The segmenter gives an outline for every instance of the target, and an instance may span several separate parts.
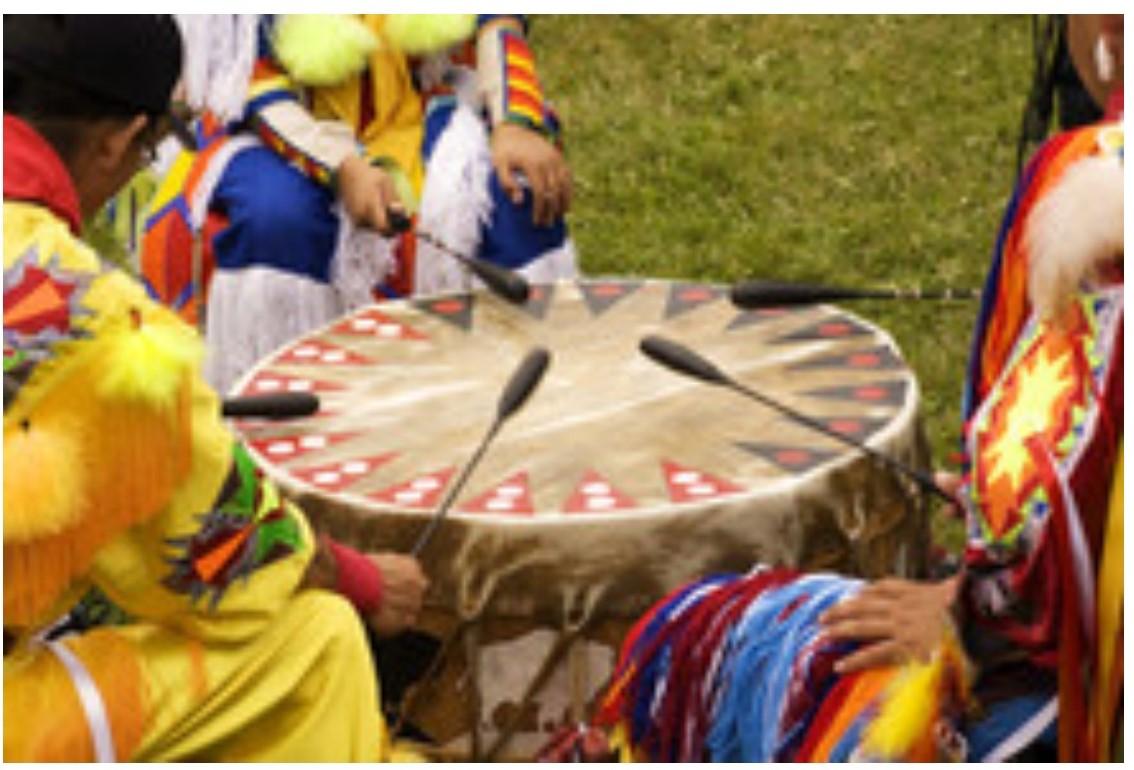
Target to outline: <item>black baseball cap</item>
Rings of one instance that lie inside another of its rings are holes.
[[[15,15],[5,14],[3,18],[4,45],[3,58],[5,69],[32,78],[40,78],[108,102],[108,109],[123,115],[138,113],[159,114],[168,111],[172,90],[181,74],[183,55],[180,31],[170,15]]]

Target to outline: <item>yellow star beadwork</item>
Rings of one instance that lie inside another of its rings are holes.
[[[1034,433],[1043,433],[1051,423],[1052,408],[1074,383],[1070,370],[1070,354],[1065,352],[1053,359],[1047,350],[1042,350],[1037,358],[1020,371],[1017,398],[1010,406],[1004,422],[1004,428],[987,452],[990,462],[989,484],[998,484],[1003,476],[1010,485],[1017,486],[1031,461],[1024,441]]]

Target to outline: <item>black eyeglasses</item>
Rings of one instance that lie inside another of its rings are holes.
[[[144,165],[151,165],[157,159],[157,146],[171,132],[184,149],[190,152],[196,152],[199,148],[192,124],[196,117],[190,106],[182,102],[173,102],[165,113],[153,118],[153,125],[155,129],[150,137],[142,141],[141,155]]]

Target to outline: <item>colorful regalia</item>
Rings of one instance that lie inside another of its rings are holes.
[[[12,761],[153,760],[377,760],[388,748],[364,630],[352,606],[336,594],[300,587],[314,547],[304,516],[261,477],[221,423],[217,396],[198,376],[203,347],[196,332],[122,273],[107,268],[79,238],[79,201],[67,171],[53,150],[26,122],[4,115],[4,760]],[[51,634],[53,624],[93,585],[133,620],[72,635]]]
[[[1098,761],[1121,745],[1122,599],[1122,523],[1123,134],[1120,94],[1104,122],[1056,136],[1042,148],[1025,172],[1005,216],[976,329],[966,394],[966,472],[962,495],[968,534],[958,598],[944,636],[929,661],[839,676],[832,665],[856,645],[824,638],[818,619],[824,610],[863,586],[855,578],[758,567],[745,576],[715,576],[678,588],[641,618],[626,637],[610,684],[599,700],[594,723],[608,732],[611,747],[627,760],[694,761],[1006,760],[1033,746],[1057,746],[1060,759]]]
[[[492,17],[188,16],[183,21],[189,60],[186,78],[190,102],[212,110],[199,127],[199,152],[176,158],[153,201],[142,241],[141,269],[150,294],[204,327],[209,354],[205,367],[209,381],[224,392],[254,363],[287,341],[378,297],[468,289],[473,283],[465,268],[432,244],[408,234],[391,240],[353,226],[335,198],[335,171],[346,157],[359,154],[390,172],[417,228],[459,252],[517,269],[539,282],[576,275],[575,255],[562,220],[549,227],[533,226],[531,195],[517,206],[505,196],[491,166],[486,112],[494,108],[493,120],[514,120],[556,138],[557,125],[542,96],[530,51],[521,36],[504,31],[481,36],[480,65],[474,32]],[[479,76],[492,61],[496,79]],[[493,95],[483,91],[486,80],[499,86]]]

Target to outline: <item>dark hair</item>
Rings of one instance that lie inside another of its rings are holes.
[[[182,57],[180,34],[169,16],[5,15],[4,20],[4,110],[31,123],[66,161],[79,144],[83,133],[93,120],[125,120],[144,114],[155,132],[160,118],[167,110],[170,94],[180,72]]]
[[[61,84],[48,79],[4,69],[4,112],[21,118],[34,127],[37,131],[65,161],[69,161],[72,154],[82,142],[83,135],[94,121],[111,119],[128,120],[139,114],[147,114],[149,128],[157,125],[159,115],[144,113],[137,109],[128,109],[112,100]]]

